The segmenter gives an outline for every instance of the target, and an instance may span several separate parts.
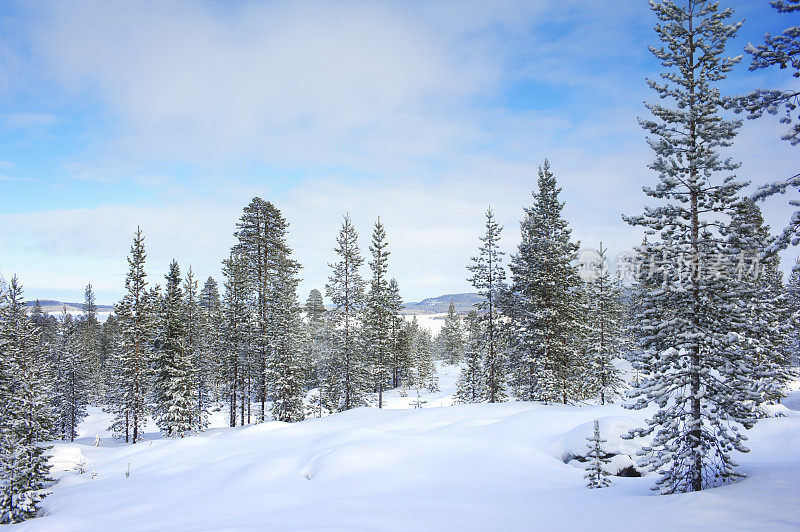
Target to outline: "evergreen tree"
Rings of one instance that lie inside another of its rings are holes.
[[[421,389],[426,389],[431,392],[438,391],[438,379],[435,366],[433,359],[433,344],[430,331],[419,326],[416,316],[414,316],[411,322],[406,326],[410,347],[410,356],[412,365],[409,372],[409,380],[408,385],[416,389],[418,394]]]
[[[336,307],[330,312],[333,323],[335,357],[332,366],[336,369],[329,375],[337,380],[327,384],[329,393],[341,398],[339,409],[344,410],[366,405],[369,385],[368,369],[360,336],[365,298],[365,283],[360,275],[359,270],[363,262],[357,242],[358,236],[349,216],[345,215],[341,229],[336,241],[335,251],[339,257],[339,262],[330,265],[333,271],[326,286],[326,293]]]
[[[80,338],[84,323],[76,324],[64,307],[58,330],[59,340],[56,349],[58,353],[55,362],[55,388],[53,394],[58,436],[62,439],[68,440],[72,442],[77,435],[77,426],[86,416],[86,407],[88,403],[88,393],[89,373],[85,358],[81,356],[85,349],[84,338]]]
[[[604,467],[610,460],[606,455],[601,445],[608,441],[601,438],[599,426],[599,421],[595,419],[593,436],[587,439],[587,446],[589,450],[586,457],[590,459],[590,464],[584,478],[588,479],[587,486],[591,489],[608,487],[611,483],[609,478],[610,472]]]
[[[207,408],[209,401],[219,401],[224,395],[223,386],[221,340],[223,319],[222,306],[217,281],[209,275],[200,293],[199,315],[200,329],[198,355],[199,363],[195,365],[197,383],[198,409],[198,420],[202,419],[202,408]]]
[[[323,380],[327,380],[328,344],[327,316],[321,292],[317,289],[311,289],[304,308],[306,316],[306,330],[305,365],[307,370],[306,377],[307,388],[317,388],[317,394],[312,397],[311,413],[317,417],[321,417],[326,406],[327,401],[323,394]]]
[[[401,313],[403,306],[402,298],[399,291],[399,287],[397,282],[394,278],[390,280],[388,289],[389,301],[389,306],[391,310],[391,345],[390,360],[391,382],[392,388],[397,388],[401,386],[403,380],[407,374],[410,367],[409,344],[405,329],[405,321]]]
[[[254,337],[255,345],[252,375],[254,379],[253,385],[257,392],[260,404],[259,421],[265,421],[268,386],[267,364],[272,355],[271,350],[279,341],[278,337],[284,334],[284,325],[276,321],[285,317],[282,305],[276,298],[272,297],[283,283],[287,273],[280,270],[284,267],[289,267],[286,258],[291,253],[286,243],[287,223],[280,211],[271,203],[255,196],[244,210],[235,234],[239,241],[236,251],[248,262],[249,285],[252,290],[251,305],[255,312],[256,333]]]
[[[278,258],[277,277],[273,282],[272,303],[272,345],[271,354],[267,367],[268,381],[272,390],[271,414],[276,421],[292,422],[303,420],[305,413],[303,401],[305,394],[303,372],[301,365],[301,310],[296,294],[299,281],[297,274],[300,267],[298,263],[290,258],[288,247],[284,247],[285,252]]]
[[[183,292],[184,298],[182,303],[183,319],[185,331],[185,356],[188,367],[193,397],[190,402],[196,407],[192,416],[194,429],[200,431],[207,426],[209,395],[208,385],[213,367],[212,361],[204,348],[203,333],[205,318],[201,308],[202,301],[198,289],[198,283],[195,278],[191,267],[189,267],[183,286]]]
[[[154,309],[153,292],[147,290],[146,274],[144,268],[146,256],[141,228],[137,229],[128,259],[129,268],[125,283],[126,293],[114,309],[119,323],[121,342],[114,363],[115,376],[113,385],[115,389],[110,394],[111,410],[116,416],[111,428],[117,436],[124,436],[126,442],[136,443],[140,441],[149,410],[147,401],[149,378],[149,370],[153,348],[154,330]]]
[[[105,382],[104,369],[104,361],[100,347],[101,326],[97,318],[97,308],[91,282],[85,287],[85,296],[83,306],[83,314],[78,325],[80,356],[86,367],[86,378],[88,379],[86,391],[90,394],[95,403],[102,401],[104,397],[104,386]]]
[[[737,333],[741,336],[741,348],[751,360],[756,373],[753,377],[758,391],[765,400],[779,402],[784,395],[786,385],[794,375],[791,362],[789,331],[791,316],[788,297],[784,290],[778,254],[769,250],[771,239],[768,227],[758,206],[751,199],[743,199],[736,207],[728,229],[731,252],[738,258],[733,271],[729,274],[731,281],[731,291],[738,293],[744,307],[744,319]]]
[[[449,364],[454,365],[460,363],[464,348],[464,338],[461,320],[455,310],[454,302],[451,300],[448,309],[447,317],[445,317],[444,324],[437,338],[442,359]]]
[[[0,303],[0,393],[0,481],[0,524],[17,523],[36,516],[41,500],[47,494],[42,491],[48,479],[47,447],[40,444],[50,439],[52,432],[52,414],[49,404],[48,374],[47,359],[40,347],[40,329],[28,317],[25,310],[22,289],[14,276]]]
[[[252,330],[248,306],[249,292],[246,261],[239,255],[234,252],[223,263],[223,274],[225,278],[225,294],[222,304],[224,315],[221,339],[223,358],[221,362],[230,417],[230,426],[235,427],[237,422],[237,405],[240,410],[241,425],[245,425],[245,402],[250,400],[245,386],[249,355]]]
[[[389,254],[384,227],[379,218],[375,225],[370,250],[373,259],[369,263],[372,274],[369,294],[367,299],[366,318],[369,356],[370,356],[371,373],[378,396],[378,409],[383,407],[383,392],[390,379],[389,372],[393,312],[392,303],[392,298],[387,277],[387,263]]]
[[[604,249],[601,242],[599,254],[600,264],[595,277],[587,284],[588,302],[588,312],[586,344],[590,359],[590,369],[588,373],[589,385],[592,394],[599,394],[601,405],[613,398],[623,383],[613,363],[614,359],[620,357],[622,351],[624,310],[622,302],[621,281],[612,279],[609,271]]]
[[[154,362],[155,378],[153,388],[155,406],[154,410],[159,428],[169,437],[182,437],[196,426],[193,422],[195,411],[191,365],[191,361],[187,352],[187,342],[186,317],[179,264],[173,259],[169,272],[165,277],[167,282],[164,296],[161,344],[156,354]]]
[[[499,250],[499,241],[502,228],[495,220],[491,207],[486,212],[486,232],[480,239],[479,254],[471,259],[471,264],[466,267],[473,275],[468,279],[483,298],[477,306],[478,311],[484,311],[480,318],[486,322],[486,335],[484,364],[488,401],[492,403],[504,401],[506,396],[505,389],[506,384],[505,371],[502,354],[500,349],[499,316],[497,305],[499,295],[504,286],[505,272],[502,266],[502,258],[503,252]]]
[[[658,286],[645,291],[636,329],[639,338],[642,379],[631,393],[637,410],[655,402],[659,409],[644,428],[632,432],[632,436],[654,434],[652,443],[642,449],[643,461],[661,474],[654,488],[662,493],[696,491],[740,478],[730,451],[746,452],[745,436],[736,429],[736,424],[752,427],[760,397],[750,388],[754,371],[751,360],[742,352],[736,333],[744,319],[744,305],[726,275],[735,259],[726,241],[726,230],[737,203],[737,192],[744,186],[729,175],[739,165],[719,157],[718,150],[730,146],[739,123],[722,119],[718,113],[728,102],[716,85],[739,59],[723,57],[726,41],[735,35],[741,23],[726,24],[733,12],[703,0],[690,0],[678,4],[668,1],[650,3],[659,20],[656,31],[664,46],[650,49],[667,70],[661,75],[665,82],[647,81],[665,104],[646,104],[654,119],[640,121],[651,136],[649,142],[657,157],[650,167],[660,175],[657,187],[644,189],[647,195],[664,203],[646,208],[643,215],[627,219],[630,223],[645,227],[647,235],[658,235],[646,248],[648,268],[659,277]]]
[[[521,223],[522,239],[510,265],[513,281],[510,297],[512,319],[510,326],[512,364],[518,396],[524,400],[561,401],[566,404],[570,400],[580,399],[580,390],[587,368],[582,367],[579,342],[582,316],[581,301],[581,280],[574,264],[579,246],[571,241],[571,231],[562,215],[564,204],[557,198],[561,190],[557,185],[547,160],[539,169],[538,192],[533,193],[534,205],[525,209],[525,217]]]
[[[481,323],[474,309],[468,315],[466,319],[468,335],[466,349],[464,355],[465,365],[461,370],[457,385],[457,389],[454,399],[454,403],[477,403],[483,401],[486,396],[486,384],[482,362],[482,355],[484,351],[484,341],[485,337]]]
[[[787,309],[789,313],[789,335],[788,339],[789,343],[790,363],[794,366],[800,365],[800,256],[796,260],[786,288],[787,300]]]

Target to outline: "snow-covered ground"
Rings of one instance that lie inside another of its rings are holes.
[[[448,313],[421,313],[419,314],[407,314],[403,316],[406,321],[411,322],[414,317],[416,317],[419,325],[421,327],[429,330],[434,338],[438,335],[444,325],[444,320]]]
[[[741,468],[749,477],[737,484],[693,494],[658,496],[649,490],[654,478],[614,478],[610,489],[587,490],[581,467],[563,462],[581,446],[581,438],[592,420],[601,418],[601,430],[618,431],[648,415],[644,412],[630,412],[616,405],[582,407],[520,403],[450,406],[458,369],[446,366],[440,370],[440,392],[423,393],[424,409],[408,408],[417,392],[387,394],[387,410],[361,409],[294,424],[272,422],[240,428],[213,428],[201,435],[180,440],[163,440],[153,431],[142,444],[124,445],[107,437],[108,416],[95,408],[81,427],[81,437],[76,444],[55,444],[53,476],[60,479],[44,503],[44,516],[16,526],[25,530],[399,530],[800,530],[800,411],[800,392],[795,391],[778,411],[786,416],[765,419],[749,432],[751,453],[739,456]],[[224,425],[224,411],[214,415],[214,423]],[[101,447],[93,447],[96,433],[102,435]],[[73,469],[83,461],[84,475]]]

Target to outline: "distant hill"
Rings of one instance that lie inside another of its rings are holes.
[[[405,303],[403,311],[404,314],[430,313],[443,313],[447,312],[451,300],[454,304],[457,314],[465,314],[474,309],[474,305],[480,302],[482,298],[479,294],[473,293],[463,293],[461,294],[448,294],[437,297],[425,299],[419,302]]]

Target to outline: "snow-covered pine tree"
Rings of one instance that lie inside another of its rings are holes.
[[[159,428],[169,437],[183,437],[196,426],[194,422],[196,409],[191,360],[187,348],[187,318],[179,264],[174,260],[170,264],[169,272],[165,277],[167,282],[164,294],[161,343],[154,360],[154,374],[153,394],[155,406],[154,410]]]
[[[115,388],[110,395],[112,412],[116,416],[111,428],[119,438],[124,435],[126,442],[136,443],[140,441],[148,413],[149,371],[152,355],[155,324],[153,293],[147,290],[146,274],[144,268],[146,256],[141,228],[137,227],[128,262],[129,268],[125,283],[126,293],[116,306],[115,311],[119,324],[121,340],[114,362],[115,373],[114,384]]]
[[[100,346],[100,340],[102,328],[97,318],[97,309],[94,292],[90,282],[85,288],[85,294],[83,306],[83,313],[78,324],[78,336],[80,352],[80,356],[85,366],[88,381],[86,390],[95,404],[101,402],[104,398],[105,375],[104,362]]]
[[[333,346],[335,359],[334,363],[335,369],[328,375],[336,380],[327,384],[329,392],[341,397],[338,409],[345,410],[366,405],[369,386],[369,375],[361,337],[365,296],[365,283],[359,271],[363,261],[357,242],[358,235],[350,219],[346,214],[336,242],[335,251],[339,258],[338,262],[329,265],[333,270],[326,288],[326,294],[336,307],[331,311],[334,336]]]
[[[732,253],[739,258],[730,274],[731,284],[730,290],[738,294],[745,308],[744,321],[737,332],[742,336],[741,346],[751,361],[757,373],[753,376],[758,391],[766,401],[780,402],[785,393],[786,386],[795,374],[791,364],[790,341],[789,337],[791,314],[788,297],[784,290],[779,256],[773,251],[769,251],[772,238],[758,206],[748,198],[743,198],[737,206],[727,229]]]
[[[189,366],[191,384],[193,396],[192,403],[195,407],[195,411],[193,415],[193,429],[200,432],[208,425],[209,388],[213,367],[213,363],[208,354],[203,348],[204,315],[201,308],[202,301],[198,289],[198,283],[190,266],[186,274],[183,286],[183,319],[185,326],[185,353]]]
[[[200,293],[199,308],[200,313],[199,320],[201,326],[199,342],[200,358],[205,363],[203,367],[194,366],[197,372],[198,384],[197,395],[202,398],[205,389],[206,397],[206,407],[210,401],[219,402],[225,394],[222,371],[221,330],[223,321],[222,306],[217,281],[209,275]],[[198,419],[200,419],[200,409],[198,408]],[[199,408],[202,402],[198,401]]]
[[[407,374],[410,366],[409,345],[405,327],[405,321],[401,313],[403,306],[403,301],[399,291],[399,287],[397,282],[394,278],[390,280],[388,289],[391,312],[392,317],[391,322],[391,347],[390,360],[391,384],[392,388],[397,388],[401,386],[403,380]]]
[[[270,357],[267,362],[267,381],[270,386],[272,402],[270,412],[276,421],[290,422],[301,421],[306,416],[303,402],[305,393],[300,342],[302,331],[301,309],[297,297],[299,263],[290,258],[291,251],[285,244],[281,243],[283,250],[276,265],[275,277],[272,281],[270,326],[271,348]]]
[[[502,263],[503,252],[498,249],[502,227],[495,221],[492,209],[488,208],[486,215],[485,233],[480,239],[479,252],[466,268],[473,274],[468,280],[483,298],[476,306],[479,311],[485,311],[479,316],[486,323],[485,330],[486,334],[484,363],[487,399],[491,403],[504,401],[506,397],[506,376],[503,354],[500,348],[499,312],[497,307],[498,297],[504,287],[505,273]]]
[[[644,227],[646,234],[656,236],[646,247],[647,268],[659,277],[658,286],[643,293],[642,310],[635,325],[639,339],[642,376],[638,387],[629,393],[637,401],[630,407],[639,409],[655,402],[659,409],[648,421],[648,427],[631,432],[631,436],[655,434],[651,443],[643,448],[641,462],[661,474],[653,489],[665,493],[697,491],[739,478],[730,451],[747,451],[739,426],[752,427],[760,397],[750,387],[756,370],[740,348],[735,333],[743,319],[744,306],[726,278],[734,258],[723,234],[738,201],[737,194],[742,187],[730,174],[739,165],[719,157],[718,150],[730,146],[739,122],[725,120],[717,113],[727,104],[716,85],[739,59],[723,57],[727,40],[735,35],[741,23],[727,24],[733,12],[705,0],[689,0],[677,3],[666,1],[650,3],[659,21],[655,29],[664,46],[649,48],[666,69],[661,75],[664,83],[648,80],[649,86],[658,93],[660,103],[646,104],[654,119],[641,121],[657,159],[649,166],[660,175],[656,188],[645,188],[645,194],[663,203],[657,207],[647,207],[643,215],[627,218],[630,223]]]
[[[789,313],[789,345],[790,361],[793,366],[800,366],[800,257],[798,257],[791,273],[786,287],[787,305],[787,309]]]
[[[383,393],[390,380],[389,369],[393,312],[391,296],[387,274],[389,252],[387,246],[385,229],[379,218],[375,224],[370,249],[372,259],[369,263],[372,274],[367,302],[365,319],[370,371],[378,397],[378,409],[383,407]]]
[[[453,365],[460,363],[464,349],[464,334],[461,319],[456,312],[454,303],[451,299],[448,309],[448,312],[445,318],[443,326],[437,338],[437,342],[441,359],[447,363]]]
[[[327,319],[326,312],[321,292],[317,289],[312,289],[307,298],[304,307],[306,327],[305,348],[306,384],[307,388],[318,388],[320,383],[321,368],[326,352],[326,328],[325,323]]]
[[[575,263],[578,247],[571,239],[571,231],[562,215],[564,204],[558,197],[561,190],[557,185],[555,177],[550,170],[549,163],[546,159],[538,174],[538,192],[533,192],[534,205],[525,209],[525,216],[521,224],[522,239],[510,265],[513,281],[509,300],[515,308],[509,314],[514,317],[509,325],[514,386],[522,400],[560,401],[564,403],[579,398],[587,368],[582,367],[579,342],[582,316],[580,292],[582,284]]]
[[[317,388],[317,394],[312,396],[310,414],[316,417],[321,417],[326,409],[326,400],[323,393],[322,381],[326,371],[328,352],[327,312],[325,308],[321,292],[317,289],[312,289],[308,296],[304,307],[306,328],[305,339],[305,352],[304,361],[306,377],[306,388],[310,389]]]
[[[463,356],[465,364],[462,368],[457,383],[457,389],[454,399],[454,403],[477,403],[483,401],[486,396],[486,382],[482,362],[484,347],[485,335],[482,329],[482,323],[473,309],[466,317],[467,333],[466,348]]]
[[[422,389],[426,389],[431,392],[438,391],[438,379],[433,358],[433,343],[430,331],[420,326],[416,316],[414,316],[411,322],[407,324],[406,328],[408,337],[410,342],[410,356],[412,364],[409,374],[409,379],[408,386],[415,388],[418,392]]]
[[[287,264],[284,259],[290,254],[286,241],[286,236],[288,225],[280,210],[271,203],[255,196],[245,208],[238,224],[235,235],[238,239],[237,251],[247,260],[250,279],[252,306],[254,310],[256,326],[253,375],[254,379],[253,385],[260,402],[259,422],[264,422],[266,414],[266,400],[269,394],[267,372],[267,366],[271,348],[277,341],[275,335],[283,334],[283,325],[275,322],[282,314],[282,310],[276,307],[279,303],[270,296],[277,290],[276,285],[281,284],[279,277],[286,275],[279,269]]]
[[[59,341],[55,347],[58,352],[55,362],[55,368],[54,407],[57,423],[57,433],[59,438],[73,442],[77,434],[77,426],[85,418],[89,392],[89,365],[83,355],[86,353],[82,335],[83,322],[76,323],[67,312],[65,305],[58,326]]]
[[[619,279],[612,279],[608,266],[606,251],[601,242],[599,252],[599,267],[594,278],[589,281],[586,286],[588,310],[586,333],[585,340],[591,366],[587,374],[589,388],[592,394],[599,394],[600,404],[604,404],[607,400],[612,401],[623,382],[612,360],[621,356],[624,327],[624,310],[622,300],[621,283]]]
[[[42,490],[48,480],[47,447],[41,444],[51,438],[53,414],[49,402],[49,371],[46,354],[41,351],[39,335],[41,331],[28,317],[25,310],[22,289],[14,276],[0,303],[0,392],[0,524],[17,523],[36,516],[40,502],[46,494]]]
[[[241,425],[245,425],[245,401],[249,401],[245,386],[245,375],[249,361],[250,341],[252,329],[248,304],[250,292],[246,260],[233,251],[228,259],[223,262],[223,269],[225,293],[222,305],[224,316],[221,333],[222,371],[230,418],[230,426],[235,427],[237,423],[237,406],[240,410]]]
[[[586,438],[588,450],[586,457],[591,461],[587,469],[584,478],[588,479],[587,487],[591,489],[608,487],[611,483],[609,478],[610,473],[605,466],[610,460],[606,455],[602,444],[608,442],[601,437],[599,425],[599,421],[595,419],[593,436]]]

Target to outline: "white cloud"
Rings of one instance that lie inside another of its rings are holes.
[[[76,285],[95,279],[108,291],[121,290],[130,238],[138,223],[145,229],[152,273],[160,281],[171,257],[202,275],[217,274],[241,209],[254,194],[274,202],[290,220],[290,241],[304,267],[302,291],[324,286],[342,213],[350,211],[361,233],[362,251],[366,254],[372,224],[379,215],[386,225],[392,253],[391,268],[409,300],[468,289],[464,266],[476,248],[486,206],[491,203],[505,228],[504,243],[509,252],[518,240],[518,223],[536,180],[536,167],[548,156],[561,185],[575,236],[591,247],[603,241],[614,253],[637,243],[639,235],[620,220],[621,213],[638,213],[646,200],[640,188],[656,181],[646,166],[651,156],[636,121],[647,93],[640,70],[646,51],[635,35],[619,29],[649,17],[646,4],[577,1],[375,3],[371,2],[223,3],[188,1],[149,3],[89,0],[69,3],[54,1],[26,4],[22,11],[37,65],[35,69],[69,105],[80,101],[91,110],[84,145],[64,158],[63,173],[83,186],[111,187],[122,180],[117,203],[0,216],[0,249],[13,251],[13,261],[29,270],[35,286]],[[792,158],[764,125],[748,124],[737,146],[749,177],[764,181],[786,170]],[[577,109],[553,107],[543,89],[516,110],[503,91],[518,82],[578,92]],[[766,216],[777,227],[789,214],[773,201]],[[189,165],[180,176],[170,174],[171,165]],[[0,41],[0,55],[20,59]],[[138,198],[127,201],[125,187],[135,187]],[[63,265],[57,277],[48,277],[49,266]]]

